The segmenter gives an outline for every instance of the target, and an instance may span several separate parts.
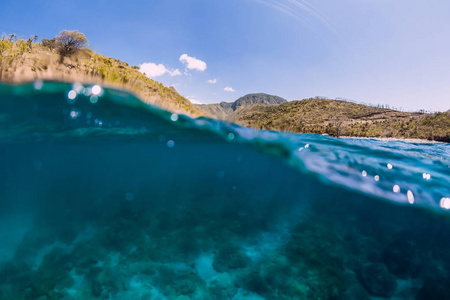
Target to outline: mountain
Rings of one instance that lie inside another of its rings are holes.
[[[74,54],[62,57],[52,45],[48,46],[44,43],[20,40],[15,41],[5,40],[0,40],[0,82],[15,83],[37,80],[35,79],[88,83],[95,83],[110,87],[124,89],[134,93],[141,99],[146,102],[174,112],[187,114],[194,117],[207,114],[178,93],[173,87],[169,88],[147,77],[139,71],[139,66],[130,66],[125,62],[98,54],[88,49],[81,49]]]
[[[211,115],[221,119],[228,120],[232,121],[236,112],[241,109],[255,104],[266,105],[276,105],[281,104],[287,102],[286,100],[280,97],[266,94],[262,93],[255,93],[253,94],[248,94],[240,98],[233,102],[223,102],[215,104],[198,105],[201,109]]]
[[[262,93],[258,93],[254,94],[248,94],[238,99],[234,102],[233,102],[231,106],[233,110],[234,111],[235,111],[241,107],[248,106],[255,104],[270,105],[274,105],[281,104],[287,102],[286,100],[280,97],[266,94]]]

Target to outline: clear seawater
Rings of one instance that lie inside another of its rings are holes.
[[[450,299],[450,145],[441,143],[415,143],[366,139],[340,139],[311,134],[295,134],[254,130],[205,118],[193,119],[152,107],[123,91],[69,83],[36,82],[23,85],[0,85],[0,299],[338,299]]]

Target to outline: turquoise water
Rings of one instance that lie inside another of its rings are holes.
[[[365,139],[339,139],[311,134],[293,134],[253,130],[204,118],[194,119],[150,107],[126,92],[93,86],[48,82],[36,82],[20,86],[0,85],[0,299],[379,299],[444,299],[450,295],[450,145],[440,143],[414,143]]]

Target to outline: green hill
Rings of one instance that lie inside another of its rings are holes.
[[[450,142],[450,111],[439,113],[410,113],[342,101],[317,98],[311,98],[299,101],[292,101],[277,105],[268,106],[260,105],[254,105],[248,106],[236,112],[235,117],[238,123],[244,126],[262,129],[288,131],[300,133],[314,133],[327,134],[335,136],[374,137],[415,138]]]

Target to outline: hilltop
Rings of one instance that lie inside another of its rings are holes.
[[[215,104],[210,104],[198,105],[202,110],[216,117],[221,119],[230,121],[234,121],[236,112],[241,109],[254,104],[267,105],[276,105],[281,104],[287,102],[287,100],[277,96],[260,93],[255,93],[253,94],[248,94],[240,98],[233,102],[223,102]]]
[[[125,62],[98,54],[89,49],[84,49],[62,56],[55,47],[54,40],[43,40],[44,42],[37,42],[30,40],[4,39],[0,43],[0,81],[11,83],[19,83],[38,79],[101,84],[105,86],[123,89],[133,92],[141,99],[146,102],[174,112],[184,113],[194,117],[206,114],[172,88],[167,87],[147,77],[139,71],[139,66],[130,66]]]

